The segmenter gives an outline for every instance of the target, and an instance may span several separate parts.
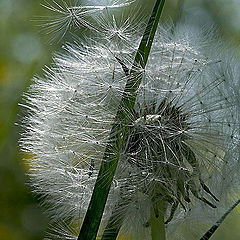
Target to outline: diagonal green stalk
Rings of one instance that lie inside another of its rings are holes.
[[[159,22],[155,20],[160,18],[165,1],[161,1],[159,8],[153,9],[153,11],[154,15],[152,15],[149,21],[152,22],[153,22],[152,28],[150,32],[150,35],[147,42],[145,49],[144,60],[144,64],[148,63],[147,62],[148,57],[150,52],[154,37],[157,29],[158,23]],[[145,67],[145,66],[146,65],[142,66]],[[159,10],[160,8],[160,12]]]
[[[202,236],[200,240],[207,240],[211,238],[214,233],[220,226],[225,219],[232,211],[240,202],[240,198],[239,200],[235,202],[231,208],[226,211],[228,212],[224,213],[224,214],[209,230]]]
[[[78,240],[92,240],[96,239],[97,234],[107,199],[110,188],[115,172],[126,133],[130,120],[128,116],[134,106],[137,94],[137,90],[141,82],[143,75],[143,70],[146,65],[150,50],[149,43],[152,42],[163,8],[165,0],[156,0],[156,2],[138,50],[124,90],[124,94],[117,112],[115,119],[109,138],[109,143],[106,148],[105,152],[93,192],[78,238]]]

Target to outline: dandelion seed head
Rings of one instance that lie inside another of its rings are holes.
[[[181,222],[189,222],[197,216],[217,216],[217,211],[221,210],[224,200],[237,182],[237,172],[239,168],[239,94],[236,90],[238,74],[236,68],[236,59],[226,60],[227,56],[205,51],[213,45],[207,38],[180,27],[174,31],[167,25],[158,29],[146,68],[139,70],[143,80],[137,92],[136,102],[133,110],[128,112],[127,131],[116,172],[103,218],[104,225],[117,207],[116,220],[124,216],[121,234],[131,236],[136,240],[140,236],[150,237],[149,218],[151,201],[164,201],[167,206],[165,219],[170,235],[172,228]],[[83,13],[98,13],[98,22],[101,27],[96,38],[87,40],[87,44],[64,44],[64,52],[54,57],[52,66],[45,68],[44,77],[36,76],[25,97],[25,106],[30,113],[22,120],[25,129],[20,141],[21,149],[34,156],[30,162],[30,172],[31,184],[35,192],[41,195],[53,223],[71,223],[80,225],[86,212],[111,131],[124,91],[139,41],[139,29],[131,24],[130,20],[116,20],[114,16],[102,15],[98,11],[130,3],[127,1],[99,1],[99,6],[94,5],[94,0],[86,7],[67,5],[64,0],[61,6],[54,1],[55,7],[49,5],[51,10],[62,13],[66,19],[57,19],[50,27],[59,24],[60,28],[70,27],[77,18],[77,26]],[[56,226],[56,235],[49,235],[53,238],[76,239],[76,234],[69,228]],[[107,36],[103,42],[96,41],[103,35]],[[125,201],[123,205],[117,206],[119,200]],[[207,39],[202,42],[197,39]]]
[[[228,191],[231,196],[238,170],[239,154],[239,136],[238,123],[239,119],[238,94],[233,88],[238,80],[229,74],[229,66],[234,66],[234,62],[230,65],[224,63],[218,55],[214,60],[202,50],[200,44],[191,40],[195,37],[181,34],[168,38],[163,34],[155,41],[145,73],[145,77],[139,89],[136,105],[131,117],[133,123],[128,132],[124,152],[119,165],[119,179],[123,186],[129,185],[132,187],[122,192],[133,198],[140,192],[149,200],[169,202],[165,220],[171,226],[184,220],[189,221],[196,217],[205,219],[207,215],[210,223],[217,216],[216,207],[220,213]],[[124,211],[128,218],[128,207],[135,210],[131,225],[129,220],[122,228],[128,233],[135,232],[135,237],[146,224],[137,224],[135,219],[145,208],[147,203],[138,208],[132,208],[131,201]],[[151,218],[148,213],[140,216],[144,219]],[[131,227],[135,224],[135,231]],[[150,229],[145,229],[146,234]],[[229,173],[232,177],[227,177]]]

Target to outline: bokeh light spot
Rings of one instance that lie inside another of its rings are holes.
[[[23,63],[27,64],[39,58],[41,54],[42,49],[42,45],[39,38],[34,35],[30,33],[22,33],[24,34],[20,34],[15,37],[12,43],[12,52],[15,59],[20,62]]]

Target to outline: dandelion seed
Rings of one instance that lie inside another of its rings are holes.
[[[79,1],[75,1],[74,4],[70,1],[70,2],[62,0],[58,1],[53,0],[50,2],[45,0],[42,6],[49,10],[57,15],[47,19],[43,25],[44,32],[50,34],[55,33],[52,40],[61,39],[65,36],[67,32],[73,28],[77,29],[84,27],[99,33],[98,25],[98,21],[96,21],[96,17],[102,14],[106,14],[107,13],[111,15],[111,11],[113,11],[120,8],[127,7],[132,4],[136,0],[113,0],[105,1],[107,0],[95,1],[86,1],[80,5]]]

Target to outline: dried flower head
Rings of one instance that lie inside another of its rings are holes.
[[[192,220],[203,215],[212,221],[228,198],[227,193],[232,190],[239,167],[239,94],[236,90],[237,75],[234,69],[236,65],[235,58],[231,59],[225,54],[217,54],[213,51],[214,45],[221,46],[201,33],[197,34],[185,28],[177,28],[173,31],[171,26],[160,27],[154,42],[146,69],[139,69],[139,73],[144,74],[144,78],[137,93],[137,98],[134,110],[128,113],[130,121],[116,174],[112,185],[103,220],[110,235],[113,227],[121,227],[121,234],[137,239],[150,239],[150,209],[153,205],[154,215],[163,214],[170,233],[172,228],[182,221]],[[139,36],[127,21],[119,21],[112,15],[101,33],[108,36],[105,43],[97,43],[94,38],[84,45],[66,44],[64,53],[55,57],[53,67],[45,69],[45,77],[35,77],[26,98],[26,106],[31,112],[24,120],[25,130],[20,141],[23,150],[34,156],[30,163],[31,183],[35,191],[43,196],[43,203],[47,205],[53,222],[66,222],[73,226],[80,225],[86,212],[111,129],[124,89],[139,41]],[[61,231],[56,235],[51,235],[53,239],[76,239],[70,228]],[[104,27],[107,18],[104,14],[97,18]],[[171,239],[179,237],[176,230]],[[75,11],[82,11],[82,7],[74,7]],[[118,37],[113,37],[113,28]]]
[[[124,231],[133,232],[133,227],[135,223],[135,232],[140,235],[133,235],[133,239],[139,239],[145,231],[138,230],[149,225],[149,211],[145,210],[152,200],[155,205],[155,213],[159,211],[158,203],[164,203],[165,223],[170,225],[191,217],[200,218],[201,213],[193,212],[198,209],[210,219],[208,212],[216,214],[224,200],[229,199],[226,194],[234,185],[239,167],[239,128],[238,124],[239,118],[238,93],[235,89],[237,80],[237,74],[234,78],[234,60],[230,61],[223,54],[215,55],[206,51],[211,48],[211,44],[203,46],[197,42],[198,37],[192,35],[184,29],[177,31],[173,34],[162,29],[156,39],[145,74],[145,78],[139,91],[135,108],[131,115],[131,125],[127,134],[126,142],[119,168],[120,175],[118,181],[127,186],[125,191],[123,186],[122,191],[135,201],[129,201],[121,210],[126,217],[125,227]]]

